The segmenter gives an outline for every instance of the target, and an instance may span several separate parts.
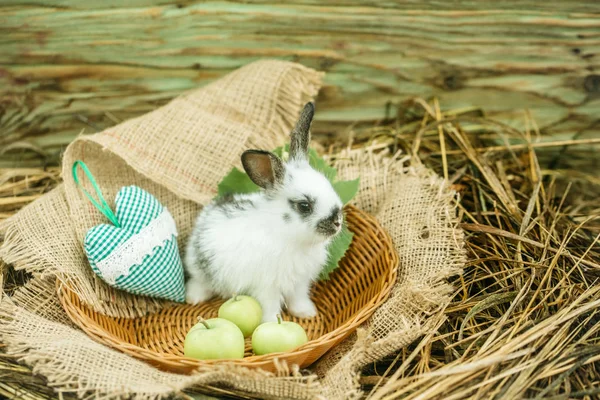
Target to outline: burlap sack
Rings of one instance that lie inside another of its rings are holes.
[[[245,67],[206,88],[185,95],[153,113],[125,123],[103,133],[78,139],[65,154],[64,185],[23,210],[0,228],[5,236],[0,255],[5,261],[34,273],[36,278],[10,298],[3,296],[0,313],[0,335],[9,353],[17,355],[47,378],[57,390],[114,397],[130,395],[140,398],[163,397],[195,384],[224,383],[267,398],[316,398],[343,399],[360,395],[358,376],[361,367],[404,346],[438,326],[440,307],[448,301],[451,289],[444,279],[459,272],[464,262],[462,233],[457,227],[454,195],[439,177],[420,166],[410,166],[407,159],[373,148],[349,151],[336,158],[340,177],[346,179],[361,176],[361,188],[354,202],[359,207],[375,215],[391,235],[401,258],[399,279],[390,298],[359,331],[331,351],[315,365],[313,375],[303,376],[293,367],[282,366],[276,375],[225,366],[202,370],[192,376],[182,376],[158,371],[148,365],[96,343],[69,323],[56,298],[54,279],[71,284],[84,301],[100,312],[127,317],[139,315],[158,309],[162,303],[120,293],[106,286],[88,270],[81,248],[82,233],[99,222],[99,215],[72,185],[69,168],[74,159],[83,159],[95,174],[108,199],[112,199],[121,185],[135,183],[152,193],[169,208],[181,230],[180,241],[185,240],[199,207],[213,196],[217,183],[232,165],[237,165],[242,150],[249,147],[272,148],[284,141],[303,103],[318,90],[320,74],[290,62],[260,62]]]

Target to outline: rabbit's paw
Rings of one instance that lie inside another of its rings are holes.
[[[207,287],[206,283],[200,280],[191,278],[186,284],[186,303],[194,305],[201,303],[210,299],[214,294],[212,290],[208,287]]]
[[[311,318],[317,316],[317,310],[313,302],[308,298],[304,298],[302,299],[298,299],[292,302],[288,305],[288,309],[291,314],[296,317],[301,318]]]

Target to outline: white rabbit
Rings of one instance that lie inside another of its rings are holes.
[[[342,202],[326,177],[309,166],[308,153],[310,138],[310,127],[314,113],[314,104],[307,103],[291,135],[289,159],[286,164],[273,153],[260,150],[247,150],[241,156],[243,167],[252,181],[263,189],[257,193],[228,196],[217,200],[205,207],[198,217],[194,229],[187,245],[184,263],[189,278],[186,284],[186,299],[188,303],[197,304],[217,295],[228,297],[235,293],[250,295],[258,300],[263,310],[263,321],[275,321],[284,300],[290,313],[301,318],[314,317],[318,311],[309,296],[311,284],[318,276],[328,257],[327,246],[340,231],[343,219]]]

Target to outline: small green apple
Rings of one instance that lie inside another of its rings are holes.
[[[244,357],[244,337],[240,329],[233,323],[227,320],[219,318],[215,318],[207,320],[200,319],[200,322],[193,326],[186,336],[184,343],[184,356],[202,360],[217,359],[238,359]]]
[[[249,337],[260,324],[262,319],[262,309],[259,303],[252,297],[243,295],[235,295],[223,304],[222,304],[218,311],[218,317],[228,320],[232,322],[239,327],[245,337]]]
[[[260,325],[256,328],[252,336],[252,347],[255,354],[260,355],[279,352],[284,352],[292,350],[307,342],[308,340],[305,330],[297,323],[290,321],[282,321],[281,316],[277,315],[277,322],[267,322]]]

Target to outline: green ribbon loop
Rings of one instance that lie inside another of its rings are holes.
[[[77,160],[73,165],[72,172],[74,180],[76,184],[84,193],[96,208],[112,222],[116,227],[120,227],[119,223],[116,216],[105,200],[100,189],[95,180],[93,176],[86,165],[83,161]],[[78,176],[77,167],[81,167],[84,172],[88,178],[94,189],[100,201],[100,203],[82,186],[79,180]]]

